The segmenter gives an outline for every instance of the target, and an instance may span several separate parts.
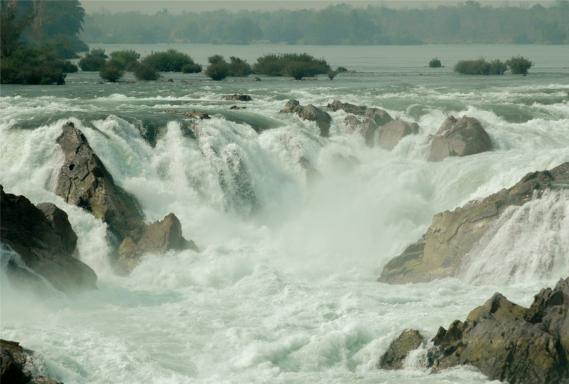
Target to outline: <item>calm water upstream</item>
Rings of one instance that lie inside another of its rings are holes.
[[[66,86],[2,86],[0,92],[0,182],[7,192],[27,195],[34,203],[51,201],[66,211],[78,236],[81,259],[97,271],[99,290],[71,297],[53,295],[40,300],[17,291],[1,279],[1,338],[13,339],[42,354],[47,372],[67,383],[484,383],[484,377],[467,367],[431,375],[413,360],[404,371],[377,371],[376,363],[391,341],[403,328],[415,327],[432,336],[439,326],[463,317],[497,290],[526,306],[539,289],[569,274],[569,198],[553,194],[534,203],[527,215],[514,215],[506,230],[498,232],[480,252],[476,269],[459,278],[397,287],[375,282],[384,264],[425,232],[433,215],[512,185],[528,172],[551,168],[569,159],[569,48],[565,46],[473,46],[337,47],[189,45],[103,45],[108,51],[130,48],[146,53],[172,47],[189,53],[202,65],[211,54],[235,55],[252,61],[266,52],[307,52],[357,72],[297,82],[286,78],[244,78],[213,82],[203,75],[167,74],[158,82],[101,84],[96,73],[69,74]],[[105,224],[53,194],[55,177],[64,157],[55,141],[67,119],[80,127],[117,182],[140,200],[149,221],[173,211],[181,220],[185,236],[196,241],[202,252],[186,251],[148,257],[126,278],[111,273]],[[334,112],[330,139],[320,138],[315,124],[278,111],[290,97],[322,107],[334,99],[383,108],[393,116],[419,123],[420,134],[406,137],[392,152],[367,147],[362,138],[341,133],[345,112]],[[434,163],[425,161],[429,139],[449,114],[474,116],[482,122],[496,146],[492,152]],[[529,76],[470,77],[454,74],[451,69],[458,59],[483,57],[506,59],[520,53],[536,63]],[[180,112],[207,111],[213,119],[198,122],[200,140],[182,133],[189,123]],[[168,127],[154,148],[140,137],[139,126]],[[236,161],[248,169],[247,189],[255,192],[244,197],[241,180],[219,178],[233,173]],[[240,110],[229,110],[237,102],[224,101],[221,96],[236,92],[250,94],[254,100]],[[308,180],[301,163],[308,161],[320,175]],[[432,57],[439,57],[446,68],[430,69],[425,66]],[[526,262],[539,256],[541,263]],[[543,211],[556,213],[544,219]]]

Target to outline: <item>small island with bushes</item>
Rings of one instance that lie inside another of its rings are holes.
[[[533,65],[531,61],[523,57],[519,56],[517,57],[513,57],[505,62],[497,59],[489,61],[483,58],[472,60],[463,60],[458,62],[454,67],[454,71],[461,74],[470,75],[502,75],[509,69],[512,74],[518,74],[527,75],[529,69]]]

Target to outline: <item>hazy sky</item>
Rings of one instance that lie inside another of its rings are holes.
[[[332,4],[348,3],[354,6],[385,5],[392,7],[420,7],[447,4],[457,4],[464,3],[464,0],[380,0],[372,1],[364,0],[346,1],[324,0],[307,0],[303,1],[297,0],[252,0],[211,0],[207,1],[201,0],[164,0],[160,1],[154,0],[80,0],[88,13],[105,10],[113,12],[120,11],[138,11],[146,13],[152,13],[166,8],[169,12],[196,11],[223,9],[229,10],[250,9],[262,9],[266,10],[281,9],[322,8]],[[506,1],[478,0],[485,5],[506,4],[514,6],[541,3],[550,3],[555,0],[514,0]]]

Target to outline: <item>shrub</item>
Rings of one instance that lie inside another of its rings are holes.
[[[325,60],[315,58],[307,54],[279,54],[281,55],[270,54],[259,58],[254,66],[254,73],[272,76],[291,76],[298,80],[308,76],[314,76],[320,74],[327,74],[331,69]]]
[[[135,77],[139,80],[149,81],[156,80],[158,79],[160,75],[159,74],[154,68],[148,65],[143,63],[140,63],[135,67],[134,72]]]
[[[532,67],[533,63],[527,59],[523,57],[519,56],[515,57],[513,57],[506,62],[507,66],[511,69],[512,74],[519,74],[526,75],[528,74],[528,70]]]
[[[237,77],[244,77],[248,76],[253,73],[251,66],[244,60],[243,60],[234,56],[230,57],[229,70],[229,75]]]
[[[502,75],[506,72],[507,68],[507,65],[503,62],[497,59],[492,61],[489,64],[489,74],[492,75]]]
[[[103,49],[94,49],[87,53],[85,57],[81,58],[79,62],[79,67],[84,71],[100,71],[105,64],[107,57]]]
[[[64,61],[55,58],[50,50],[42,50],[35,48],[19,48],[7,57],[3,57],[0,63],[0,81],[4,84],[64,84],[66,75],[65,69],[66,65]]]
[[[134,71],[137,66],[139,57],[140,59],[140,54],[133,50],[123,50],[121,51],[116,51],[111,53],[110,56],[111,60],[118,65],[125,71]]]
[[[62,67],[63,71],[66,73],[74,73],[78,72],[78,67],[74,64],[68,61],[64,61]]]
[[[442,63],[441,63],[440,59],[436,58],[434,58],[429,61],[429,67],[432,68],[440,68],[442,67]]]
[[[165,52],[156,52],[149,55],[145,57],[142,61],[143,63],[152,67],[157,71],[168,72],[181,72],[183,67],[189,64],[195,65],[193,59],[188,55],[173,49],[171,49]]]
[[[110,82],[115,82],[119,80],[124,74],[124,70],[122,69],[121,64],[116,62],[110,59],[100,70],[99,74],[101,78]]]
[[[492,62],[488,62],[483,58],[475,60],[466,60],[460,61],[455,65],[454,70],[459,73],[463,74],[474,75],[503,75],[507,68],[506,64],[499,60],[493,60]]]
[[[328,76],[330,80],[332,80],[337,76],[338,72],[336,71],[331,70],[328,72]]]
[[[349,72],[348,71],[348,69],[342,66],[338,67],[336,70],[336,72],[341,73]]]
[[[216,64],[224,62],[222,63],[226,62],[225,61],[224,57],[218,54],[217,54],[208,58],[208,62],[211,64]]]
[[[194,63],[192,64],[187,64],[182,67],[182,72],[185,73],[198,73],[202,71],[202,66],[198,64]]]
[[[218,81],[225,79],[229,74],[229,68],[228,64],[224,61],[220,62],[211,63],[207,68],[205,74],[213,80]]]

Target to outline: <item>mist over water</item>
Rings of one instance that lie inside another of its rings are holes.
[[[497,290],[519,304],[528,305],[536,291],[569,274],[569,201],[565,192],[552,192],[521,207],[507,210],[500,219],[499,228],[486,236],[468,257],[460,278],[397,286],[375,282],[384,264],[421,236],[437,212],[454,208],[512,185],[530,171],[549,169],[569,159],[569,54],[564,47],[535,47],[523,53],[539,63],[528,77],[472,78],[422,67],[435,53],[416,52],[416,47],[399,48],[402,55],[386,56],[386,64],[361,47],[350,57],[338,47],[328,62],[336,66],[348,63],[365,72],[342,74],[331,82],[323,78],[298,82],[287,79],[232,79],[216,84],[199,75],[171,75],[175,82],[98,84],[95,74],[70,74],[66,87],[35,87],[3,86],[0,107],[0,181],[6,192],[26,195],[33,203],[52,202],[66,211],[79,240],[79,256],[98,274],[98,290],[74,296],[52,295],[39,299],[19,290],[2,277],[2,338],[13,339],[42,354],[46,363],[38,368],[67,383],[269,383],[360,383],[483,383],[485,377],[466,367],[431,376],[411,360],[406,370],[393,372],[377,370],[375,364],[392,339],[404,328],[414,327],[431,336],[438,326],[463,317]],[[139,199],[149,222],[173,211],[180,219],[185,237],[193,239],[201,250],[147,256],[128,278],[117,276],[110,269],[106,225],[54,194],[54,182],[64,157],[55,141],[68,119],[80,128],[117,183]],[[391,152],[365,146],[363,138],[343,133],[344,111],[332,112],[331,138],[319,138],[317,125],[279,111],[289,97],[321,107],[334,99],[387,109],[392,116],[419,123],[420,134],[407,137]],[[429,138],[449,115],[477,117],[492,137],[494,151],[435,163],[426,161]],[[213,119],[197,121],[196,138],[186,133],[187,120],[172,111],[207,111]],[[138,125],[168,126],[154,148],[139,135]],[[243,91],[254,98],[243,110],[229,111],[232,102],[222,100],[222,95]],[[199,59],[217,46],[190,52]],[[407,68],[394,78],[395,66]],[[447,54],[467,56],[464,50]],[[306,163],[317,172],[306,172]],[[553,64],[539,67],[540,60]]]

